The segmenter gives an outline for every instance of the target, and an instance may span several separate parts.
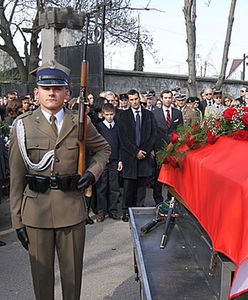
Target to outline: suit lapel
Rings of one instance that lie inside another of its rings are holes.
[[[146,129],[147,131],[147,121],[151,119],[148,119],[149,115],[148,117],[148,111],[145,109],[141,107],[141,112],[142,116],[141,123],[141,140],[143,136],[144,138],[147,134]]]
[[[129,107],[128,114],[128,119],[129,121],[127,125],[130,124],[134,129],[135,127],[135,121],[132,109],[130,108]]]
[[[159,123],[160,121],[163,128],[164,126],[167,130],[168,128],[166,120],[162,106],[161,109],[160,107],[158,111],[159,115],[159,119],[158,117],[159,121]]]

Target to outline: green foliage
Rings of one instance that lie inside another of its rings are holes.
[[[10,131],[9,127],[6,121],[0,121],[0,132],[2,133],[3,137],[9,137]]]

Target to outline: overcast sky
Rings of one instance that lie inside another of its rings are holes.
[[[149,7],[163,11],[164,12],[152,11],[145,11],[140,13],[140,20],[141,26],[145,27],[153,35],[154,41],[154,49],[158,50],[157,57],[161,63],[156,64],[150,55],[145,53],[145,67],[144,71],[170,73],[187,74],[187,63],[186,65],[187,51],[184,16],[182,11],[184,0],[151,0]],[[210,76],[218,74],[220,70],[222,56],[230,5],[231,0],[212,0],[208,7],[208,0],[197,0],[197,17],[196,21],[197,35],[196,51],[199,74],[201,65],[207,60],[209,66],[206,74]],[[229,61],[235,58],[242,58],[244,53],[248,53],[247,40],[247,26],[248,0],[237,0],[237,2],[233,27],[231,44],[229,52]],[[105,59],[105,67],[108,68],[132,70],[135,47],[130,46],[119,48],[109,48],[105,51],[113,54]],[[143,7],[150,1],[146,0],[131,0],[132,7]]]

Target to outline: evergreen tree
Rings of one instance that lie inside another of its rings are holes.
[[[143,71],[144,65],[144,61],[143,48],[141,43],[140,42],[140,29],[138,32],[138,39],[136,48],[134,56],[134,71]]]

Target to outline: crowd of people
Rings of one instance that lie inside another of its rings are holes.
[[[144,198],[144,191],[141,192],[142,196],[136,200],[126,199],[127,190],[131,191],[130,184],[127,186],[125,178],[131,178],[130,175],[125,175],[136,165],[130,161],[126,164],[122,162],[126,152],[121,150],[130,147],[129,141],[124,139],[131,134],[130,129],[131,119],[122,121],[122,112],[128,110],[133,109],[131,97],[128,93],[117,94],[112,91],[102,91],[97,98],[89,92],[88,97],[89,109],[88,114],[92,122],[97,129],[105,138],[111,146],[112,150],[110,161],[100,179],[93,189],[93,198],[89,202],[97,216],[96,218],[97,222],[103,222],[107,214],[114,219],[120,220],[117,211],[117,206],[120,196],[120,185],[124,187],[123,196],[123,214],[122,219],[128,221],[127,206],[143,204]],[[161,192],[162,186],[157,180],[159,172],[157,168],[155,154],[158,149],[163,146],[164,141],[169,142],[169,138],[170,134],[179,124],[190,125],[196,120],[202,120],[212,115],[217,115],[222,113],[227,107],[234,106],[248,106],[248,94],[246,87],[240,88],[240,96],[235,99],[229,95],[225,95],[220,91],[214,91],[209,86],[201,92],[199,97],[186,97],[186,94],[181,93],[179,87],[169,90],[165,90],[158,96],[153,89],[143,92],[137,91],[138,102],[137,106],[148,111],[152,112],[155,119],[155,124],[147,143],[155,145],[149,151],[145,151],[147,156],[151,157],[152,164],[152,169],[139,177],[147,177],[147,179],[142,178],[141,181],[146,186],[150,182],[154,189],[153,195],[155,203],[159,203],[163,200]],[[13,122],[19,115],[29,111],[35,110],[39,107],[39,103],[31,93],[20,98],[16,91],[9,91],[6,96],[0,98],[0,121],[4,121],[11,128]],[[8,142],[1,132],[0,140],[1,150],[0,198],[1,200],[3,183],[9,175],[8,159],[6,147]],[[64,100],[64,106],[74,112],[78,110],[78,98],[72,96],[70,90],[67,97]],[[167,118],[164,108],[169,108],[171,121],[169,125],[165,122]],[[156,131],[158,132],[156,141],[152,142]],[[174,122],[173,118],[178,115],[179,122]],[[131,155],[135,158],[137,149]],[[143,119],[143,123],[147,123],[147,117]],[[144,135],[148,136],[148,131],[143,131]],[[140,186],[135,181],[135,187]],[[107,130],[110,125],[112,130]],[[142,159],[142,165],[146,161]],[[144,167],[138,167],[139,171]],[[132,198],[135,193],[132,190]],[[167,126],[166,130],[162,127]]]
[[[220,114],[229,106],[248,106],[248,93],[245,87],[240,89],[240,96],[235,99],[229,95],[225,95],[220,91],[214,91],[209,87],[205,88],[198,97],[187,96],[181,92],[180,88],[176,87],[169,90],[163,90],[159,96],[154,90],[142,91],[131,90],[126,93],[118,94],[111,91],[102,91],[97,98],[92,94],[88,93],[88,114],[93,124],[111,146],[112,150],[110,160],[98,182],[93,186],[91,196],[87,200],[87,205],[92,207],[97,222],[103,222],[106,216],[119,220],[120,218],[117,211],[117,205],[120,200],[120,186],[123,187],[122,216],[122,221],[128,221],[128,206],[144,205],[145,189],[148,185],[153,187],[153,196],[155,204],[163,201],[162,192],[162,186],[157,180],[159,172],[156,162],[156,151],[163,146],[164,141],[169,142],[170,133],[181,124],[190,125],[196,120],[202,120],[212,115]],[[31,94],[19,97],[17,91],[9,91],[5,97],[0,98],[0,121],[4,121],[10,129],[16,117],[26,112],[36,110],[39,106],[39,101]],[[7,154],[8,140],[1,132],[0,141],[1,151],[0,198],[2,194],[2,188],[9,175],[8,155]],[[140,127],[144,128],[140,134],[142,149],[135,145],[134,137],[137,133],[135,126],[136,116],[133,112],[140,108]],[[68,89],[68,95],[64,100],[64,106],[75,113],[78,109],[78,98],[72,96]],[[145,128],[148,122],[151,127]],[[152,113],[147,115],[147,110]],[[89,217],[89,223],[93,223]]]

